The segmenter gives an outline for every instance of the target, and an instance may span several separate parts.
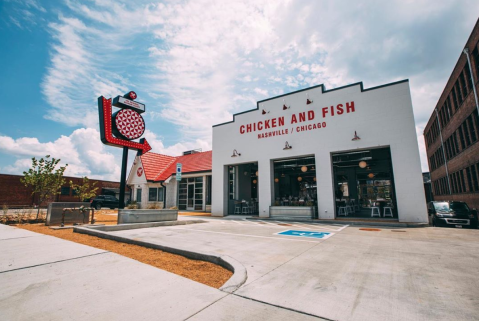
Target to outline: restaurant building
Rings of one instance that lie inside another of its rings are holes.
[[[393,220],[404,222],[427,222],[426,205],[410,90],[408,79],[364,90],[362,82],[329,90],[320,85],[257,102],[256,109],[233,115],[233,121],[213,126],[213,143],[212,190],[215,197],[212,207],[212,216],[225,216],[231,214],[257,214],[261,217],[316,217],[322,219],[350,218],[354,217]]]
[[[467,49],[467,54],[461,49],[458,60],[424,130],[424,135],[434,199],[438,201],[450,200],[455,201],[464,201],[472,208],[479,208],[479,121],[477,92],[479,88],[479,20],[478,20],[464,48]],[[468,54],[470,62],[469,67]]]
[[[212,151],[202,152],[195,150],[184,152],[182,156],[177,157],[159,154],[151,152],[136,157],[127,180],[127,184],[132,191],[132,200],[137,202],[141,208],[146,209],[152,206],[158,206],[161,208],[169,208],[176,207],[180,210],[189,211],[211,211],[211,171]],[[179,183],[176,178],[176,169],[178,163],[182,164],[182,178]]]

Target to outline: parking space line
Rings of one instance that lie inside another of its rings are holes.
[[[285,238],[277,236],[277,237],[266,236],[262,236],[246,234],[241,234],[225,232],[210,231],[206,230],[196,229],[191,229],[185,228],[175,227],[175,230],[186,230],[196,232],[201,232],[219,234],[229,235],[238,236],[242,236],[259,238],[263,238],[279,240],[288,241],[304,242],[313,243],[320,243],[317,241],[310,241],[293,239]]]

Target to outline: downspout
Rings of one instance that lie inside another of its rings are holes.
[[[441,143],[443,154],[444,159],[445,163],[445,167],[447,179],[448,184],[449,194],[452,194],[451,189],[450,180],[449,176],[447,159],[446,158],[444,145],[442,136],[442,132],[439,118],[437,108],[435,108],[436,115],[438,123],[439,131],[440,133]]]
[[[160,184],[163,188],[164,189],[163,192],[164,196],[163,200],[164,198],[163,205],[163,209],[167,208],[166,207],[166,187],[163,183],[165,182],[160,182]]]
[[[470,60],[469,51],[468,47],[467,49],[466,47],[463,51],[467,58],[469,68],[471,77],[473,90],[475,98],[476,105],[476,109],[478,113],[478,117],[479,115],[479,102],[477,94],[475,82],[472,68]]]

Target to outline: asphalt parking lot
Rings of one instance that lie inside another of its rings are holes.
[[[244,285],[237,290],[234,295],[333,320],[479,320],[479,283],[475,275],[479,261],[478,230],[467,230],[436,228],[380,228],[371,230],[339,224],[329,224],[212,218],[203,223],[184,226],[162,227],[114,232],[110,233],[138,240],[231,256],[243,264],[247,268],[248,277]],[[297,231],[297,235],[280,235],[285,231]],[[325,233],[323,239],[310,236],[319,233]]]

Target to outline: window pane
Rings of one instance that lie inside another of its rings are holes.
[[[158,188],[158,201],[162,202],[163,200],[164,202],[164,189],[162,188]]]
[[[149,188],[149,199],[147,199],[151,202],[156,202],[157,200],[158,192],[158,188]]]
[[[70,194],[70,187],[61,187],[61,195],[64,195],[69,196]]]
[[[141,199],[142,189],[137,189],[137,193],[136,200],[137,202],[141,202],[142,201]]]

